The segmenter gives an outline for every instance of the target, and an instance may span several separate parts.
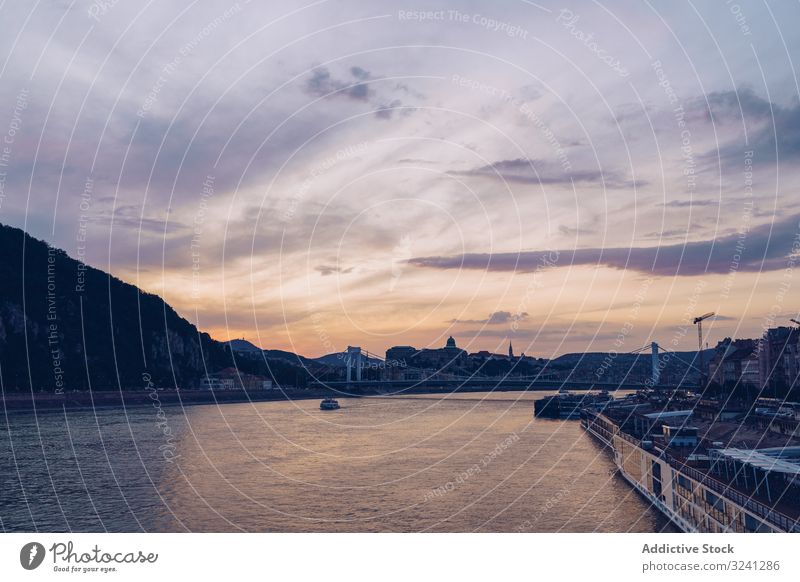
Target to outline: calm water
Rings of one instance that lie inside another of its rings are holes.
[[[53,531],[573,531],[675,531],[615,474],[610,457],[573,422],[532,419],[532,400],[545,394],[503,394],[341,399],[342,410],[322,413],[314,401],[163,408],[160,419],[155,408],[34,414],[13,414],[0,421],[0,525],[4,531],[36,530]]]

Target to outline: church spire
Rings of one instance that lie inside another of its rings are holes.
[[[509,359],[513,359],[514,357],[513,351],[513,347],[511,342],[509,342],[509,346],[508,353]]]

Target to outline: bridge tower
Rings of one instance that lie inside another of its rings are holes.
[[[348,383],[352,381],[352,372],[355,367],[356,373],[356,381],[362,381],[362,370],[363,366],[362,361],[362,352],[361,347],[353,346],[347,346],[347,356],[346,360],[347,366],[347,381]]]
[[[659,345],[655,342],[651,342],[652,364],[652,380],[653,386],[659,385],[660,377],[659,354]]]

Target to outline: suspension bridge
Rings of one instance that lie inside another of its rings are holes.
[[[354,388],[368,390],[393,392],[401,390],[418,389],[428,391],[439,389],[444,390],[526,390],[567,388],[573,390],[633,390],[647,388],[658,390],[670,390],[686,384],[662,384],[660,380],[663,369],[673,357],[683,363],[686,367],[702,373],[698,367],[679,356],[677,352],[662,348],[656,341],[627,353],[623,355],[638,355],[651,353],[651,375],[645,382],[640,378],[618,381],[603,380],[602,375],[591,381],[570,379],[571,373],[565,371],[564,377],[555,377],[552,371],[526,375],[513,375],[485,376],[478,372],[469,374],[456,374],[446,371],[446,366],[439,369],[412,368],[398,362],[388,362],[380,356],[358,347],[348,346],[345,356],[346,379],[337,381],[320,381],[308,383],[311,388],[347,389]],[[405,378],[400,379],[392,378],[392,368],[402,368]],[[364,374],[368,370],[378,370],[377,374]]]

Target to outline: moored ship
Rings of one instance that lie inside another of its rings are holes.
[[[534,402],[534,412],[535,416],[544,418],[565,419],[576,419],[580,418],[581,409],[588,408],[602,409],[607,404],[612,401],[612,397],[606,392],[599,393],[582,393],[578,394],[565,391],[561,391],[554,395],[545,397]]]
[[[320,402],[320,410],[336,410],[340,408],[339,402],[335,399],[331,397],[327,397]]]
[[[787,428],[786,423],[767,424],[756,414],[722,420],[720,412],[710,401],[635,398],[606,407],[601,411],[585,408],[581,415],[582,426],[609,449],[621,476],[684,532],[800,532],[800,433],[797,423]]]

